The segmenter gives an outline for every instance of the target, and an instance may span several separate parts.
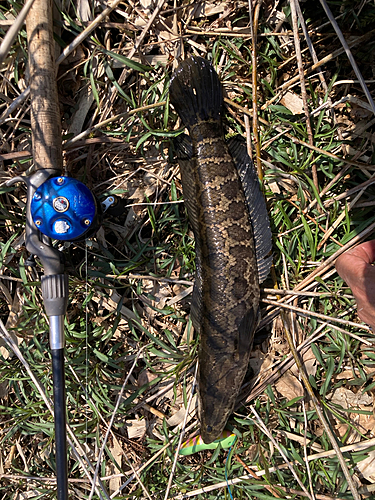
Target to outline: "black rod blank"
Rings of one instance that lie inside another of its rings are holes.
[[[52,357],[53,387],[54,403],[55,437],[55,446],[57,485],[57,496],[58,500],[68,500],[68,483],[67,479],[68,475],[67,466],[67,453],[66,430],[66,398],[65,381],[64,358],[64,349],[51,349]]]

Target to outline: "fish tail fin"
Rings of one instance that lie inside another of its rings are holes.
[[[170,94],[170,100],[185,126],[189,129],[201,121],[221,121],[221,110],[223,102],[223,97],[221,84],[217,74],[210,62],[200,57],[192,56],[181,63],[176,70],[171,80],[169,92]]]

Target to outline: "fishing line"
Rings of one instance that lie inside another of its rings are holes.
[[[233,449],[237,440],[237,436],[236,436],[233,442],[233,443],[229,449],[227,457],[225,463],[225,467],[224,471],[225,475],[225,478],[227,485],[228,490],[231,500],[234,500],[232,494],[231,489],[229,484],[228,475],[228,464],[232,449]]]

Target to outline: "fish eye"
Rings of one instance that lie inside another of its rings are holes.
[[[207,426],[206,431],[209,433],[213,432],[212,431],[212,427],[211,426]]]

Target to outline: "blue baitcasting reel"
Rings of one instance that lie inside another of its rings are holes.
[[[31,213],[33,221],[36,226],[42,233],[51,238],[56,240],[71,241],[84,238],[93,233],[96,228],[97,222],[97,206],[95,198],[88,188],[82,183],[73,178],[61,176],[50,178],[38,187],[33,196],[31,202]]]

